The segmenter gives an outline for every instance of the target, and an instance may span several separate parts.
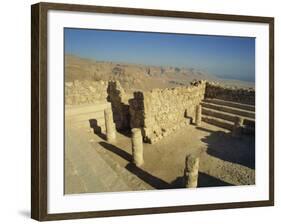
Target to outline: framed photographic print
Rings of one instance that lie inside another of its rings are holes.
[[[32,6],[32,144],[32,218],[42,221],[49,220],[161,213],[264,206],[272,206],[274,202],[274,18],[264,17],[172,11],[47,3],[39,3]]]

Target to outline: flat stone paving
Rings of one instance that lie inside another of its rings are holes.
[[[93,149],[90,142],[89,135],[83,134],[78,130],[73,130],[68,129],[67,134],[67,141],[65,155],[66,160],[65,163],[65,171],[66,175],[65,184],[65,194],[75,193],[98,192],[102,192],[122,190],[129,190],[129,188],[123,180],[119,178],[116,172],[110,168],[102,158],[98,155],[97,151]]]
[[[116,142],[110,144],[105,140],[103,135],[97,135],[85,128],[81,128],[67,127],[66,135],[65,164],[65,193],[70,193],[122,191],[161,189],[171,189],[184,187],[184,170],[185,158],[187,154],[195,153],[200,156],[200,167],[199,172],[198,187],[241,185],[255,184],[255,140],[253,136],[244,136],[241,138],[233,138],[229,132],[223,129],[202,122],[202,127],[197,127],[190,125],[177,131],[154,144],[144,144],[144,164],[139,168],[134,166],[131,162],[131,144],[130,133],[117,133]]]

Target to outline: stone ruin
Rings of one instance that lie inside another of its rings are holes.
[[[144,142],[154,143],[177,129],[189,124],[195,119],[195,113],[196,107],[204,98],[206,82],[202,82],[196,83],[199,85],[192,85],[188,87],[180,87],[168,89],[157,89],[147,92],[134,92],[134,98],[129,100],[130,110],[130,124],[131,128],[141,128],[143,132]]]
[[[130,95],[125,93],[124,89],[123,89],[118,81],[89,81],[87,80],[83,81],[79,81],[77,80],[73,82],[65,82],[65,103],[67,106],[72,105],[95,105],[110,102],[113,114],[113,118],[117,129],[121,130],[130,128],[129,124],[130,120],[128,99],[131,97]]]
[[[247,88],[229,87],[222,86],[218,83],[212,82],[206,82],[205,98],[214,98],[229,101],[231,101],[244,104],[255,105],[255,89],[251,88]]]
[[[138,91],[133,93],[133,95],[126,93],[118,81],[76,81],[65,83],[65,105],[94,104],[105,102],[110,102],[113,114],[113,119],[117,130],[129,130],[137,128],[141,130],[144,142],[150,143],[154,143],[178,129],[192,123],[200,124],[202,112],[202,121],[230,130],[235,128],[235,132],[238,133],[237,119],[240,117],[241,133],[254,133],[255,127],[255,90],[222,86],[217,83],[202,81],[191,82],[190,86],[182,86],[174,88],[160,89],[154,89],[150,91]],[[201,114],[196,116],[196,111]]]

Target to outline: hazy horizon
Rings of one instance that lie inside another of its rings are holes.
[[[87,29],[64,28],[64,34],[65,54],[68,54],[83,58],[119,63],[139,64],[153,66],[168,66],[199,70],[223,79],[231,79],[251,82],[255,82],[255,38],[245,37],[211,36],[183,34],[171,34],[123,31],[114,31]]]

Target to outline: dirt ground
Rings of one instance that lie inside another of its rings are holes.
[[[185,159],[188,154],[197,154],[200,158],[200,165],[198,183],[198,187],[210,187],[240,185],[250,185],[255,184],[255,140],[254,136],[243,136],[239,138],[235,138],[227,131],[203,122],[201,127],[190,125],[176,131],[155,144],[148,144],[144,143],[144,164],[140,167],[135,166],[131,163],[132,155],[130,132],[117,133],[116,142],[109,144],[102,133],[98,135],[88,128],[73,128],[70,123],[66,122],[65,175],[65,193],[99,192],[141,190],[148,189],[171,189],[184,187],[184,179]]]

